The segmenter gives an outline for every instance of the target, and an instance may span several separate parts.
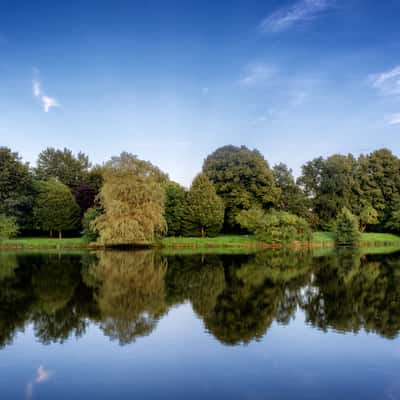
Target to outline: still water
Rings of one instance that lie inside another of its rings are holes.
[[[366,251],[329,250],[321,253],[274,251],[254,254],[216,255],[165,255],[152,252],[0,252],[0,399],[249,399],[400,399],[400,253],[370,254]]]

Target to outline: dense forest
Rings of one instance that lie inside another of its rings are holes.
[[[304,164],[297,180],[288,166],[282,163],[271,166],[258,150],[228,145],[218,149],[205,158],[201,172],[194,178],[190,189],[170,180],[168,175],[152,164],[128,153],[123,153],[100,165],[92,165],[87,155],[82,153],[74,154],[68,149],[58,150],[50,147],[40,152],[35,167],[23,162],[19,154],[6,147],[0,147],[0,239],[16,236],[37,235],[76,235],[82,233],[88,240],[107,245],[150,243],[162,236],[215,236],[221,233],[252,233],[265,242],[276,243],[310,240],[310,231],[319,229],[337,232],[338,241],[344,244],[356,242],[360,231],[400,232],[400,159],[388,149],[381,149],[359,156],[335,154],[326,158],[318,157]]]

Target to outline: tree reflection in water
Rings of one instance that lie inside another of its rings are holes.
[[[400,254],[384,255],[366,255],[354,250],[341,250],[322,257],[314,257],[311,252],[275,251],[260,252],[254,255],[214,255],[164,256],[152,251],[129,252],[111,251],[92,253],[46,253],[0,252],[0,346],[11,344],[17,332],[23,330],[28,323],[33,325],[36,338],[42,343],[61,342],[73,335],[77,337],[84,335],[90,323],[96,323],[111,340],[116,340],[122,345],[134,342],[136,338],[150,334],[171,306],[190,302],[195,313],[203,320],[206,330],[224,344],[235,345],[261,339],[274,321],[281,324],[288,324],[300,308],[309,324],[323,330],[333,329],[344,332],[357,332],[362,329],[390,338],[396,337],[400,330]]]

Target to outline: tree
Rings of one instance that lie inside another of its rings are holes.
[[[337,217],[335,225],[336,235],[336,242],[340,245],[352,245],[357,243],[360,239],[359,225],[359,221],[357,217],[351,213],[351,211],[345,207],[340,211]]]
[[[16,218],[17,223],[22,230],[29,225],[32,213],[34,191],[33,190],[33,182],[31,174],[29,170],[29,165],[22,162],[18,154],[5,147],[0,147],[0,214],[7,216]]]
[[[385,223],[389,218],[392,211],[400,202],[400,160],[389,150],[385,149],[381,149],[366,155],[359,156],[359,179],[363,202],[372,206],[378,213],[378,222],[380,227],[384,227]]]
[[[101,214],[101,210],[100,210],[96,208],[89,208],[85,213],[82,219],[82,223],[83,229],[82,234],[85,239],[89,242],[94,242],[98,239],[99,235],[99,233],[95,225],[95,221]]]
[[[183,233],[183,223],[185,212],[186,190],[176,182],[168,182],[165,189],[166,191],[165,207],[164,216],[167,224],[168,232],[168,236],[181,236]]]
[[[309,200],[301,188],[294,179],[292,170],[288,168],[286,164],[281,163],[274,166],[272,170],[276,187],[280,188],[280,196],[276,205],[279,210],[288,212],[303,217],[309,217],[310,212],[309,211],[310,206],[309,204]]]
[[[305,164],[302,168],[302,175],[298,181],[310,199],[313,212],[319,217],[319,225],[325,228],[331,228],[338,212],[344,207],[349,209],[358,214],[360,210],[360,192],[358,178],[358,164],[356,159],[350,154],[346,156],[344,155],[336,154],[324,159],[321,157],[313,160]]]
[[[53,148],[47,148],[39,154],[37,165],[35,172],[38,179],[43,180],[47,180],[50,178],[56,178],[61,182],[68,186],[73,191],[83,182],[84,182],[90,166],[89,158],[84,153],[80,152],[75,156],[72,151],[66,148],[62,150],[57,150]]]
[[[0,240],[9,239],[16,236],[18,232],[18,226],[14,217],[9,217],[0,214]]]
[[[191,235],[204,237],[207,236],[216,236],[220,231],[222,227],[224,219],[224,205],[222,199],[217,195],[213,185],[204,173],[200,173],[194,180],[190,189],[187,195],[185,223],[186,225],[186,234]]]
[[[362,209],[360,215],[359,219],[360,221],[360,228],[361,232],[364,232],[367,226],[370,225],[375,225],[379,222],[378,221],[379,214],[372,206],[368,205]]]
[[[104,183],[99,195],[101,205],[105,212],[97,218],[95,223],[100,235],[100,242],[106,245],[124,245],[147,244],[151,243],[157,235],[165,232],[166,226],[164,215],[165,184],[167,180],[167,176],[149,162],[141,160],[129,153],[123,153],[118,157],[114,157],[105,165],[103,173]]]
[[[400,232],[400,209],[395,209],[391,214],[385,225],[385,228],[392,232]]]
[[[34,213],[34,218],[39,229],[49,231],[51,237],[53,231],[58,231],[60,239],[62,236],[62,232],[68,230],[72,230],[77,228],[80,220],[80,210],[70,190],[67,186],[53,178],[52,178],[47,181],[41,181],[37,183],[37,195],[35,200]]]
[[[275,186],[273,174],[267,162],[258,150],[249,150],[246,146],[236,147],[231,145],[222,147],[218,149],[206,158],[203,165],[203,171],[215,186],[217,194],[223,199],[226,206],[225,227],[230,230],[239,228],[236,222],[236,217],[241,210],[245,210],[255,206],[260,206],[261,208],[268,209],[278,201],[279,195],[279,189]]]

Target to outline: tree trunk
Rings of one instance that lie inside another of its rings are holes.
[[[205,231],[203,225],[201,228],[201,237],[204,238],[205,236]]]
[[[51,239],[53,236],[53,232],[51,229],[49,233]]]
[[[62,239],[62,233],[63,232],[59,231],[59,239]]]

